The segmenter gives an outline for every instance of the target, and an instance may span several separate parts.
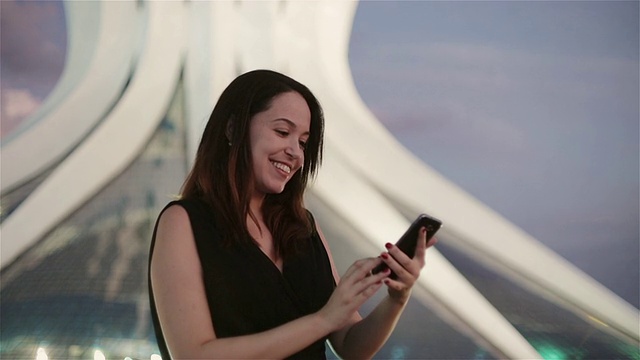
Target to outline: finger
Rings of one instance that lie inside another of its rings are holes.
[[[427,242],[426,237],[427,231],[425,227],[422,227],[419,232],[418,235],[416,250],[414,255],[414,259],[424,259],[425,254],[427,246]]]
[[[427,245],[427,249],[431,247],[432,246],[436,245],[438,242],[438,240],[435,236],[433,237],[428,241]]]
[[[401,264],[392,256],[388,253],[381,253],[381,257],[387,266],[395,273],[398,278],[403,279],[407,279],[410,274],[407,267],[410,267],[411,260],[405,255],[400,251],[408,261],[409,265],[405,266]]]
[[[356,261],[344,274],[342,279],[347,281],[351,283],[354,283],[362,279],[371,275],[371,270],[381,263],[381,259],[377,258],[364,258]]]
[[[387,250],[388,253],[402,266],[406,268],[410,266],[412,261],[412,259],[408,257],[405,253],[396,246],[392,244],[388,243],[386,246]],[[395,272],[394,268],[391,269]],[[386,259],[382,258],[387,262]]]
[[[384,284],[389,288],[400,292],[405,290],[407,289],[407,285],[400,281],[391,279],[392,278],[389,278],[384,280]]]
[[[352,285],[352,287],[355,293],[359,293],[365,291],[369,287],[375,284],[382,283],[382,281],[390,275],[391,271],[390,269],[386,269],[378,273],[369,275]]]
[[[360,298],[360,302],[363,303],[377,292],[383,284],[384,283],[382,279],[380,279],[363,289],[358,295]]]
[[[377,273],[382,272],[384,269],[383,262],[380,256],[379,256],[373,260],[375,261],[371,265],[370,263],[371,268],[368,272],[367,276],[373,275]]]
[[[363,260],[367,260],[362,263],[362,269],[360,270],[364,271],[364,276],[367,277],[374,275],[372,271],[376,268],[381,264],[382,264],[382,259],[379,257],[375,258],[368,258]]]
[[[355,274],[357,278],[357,274],[368,270],[362,270],[366,268],[365,264],[367,263],[367,259],[360,259],[356,261],[347,269],[342,278],[347,279],[352,278]]]

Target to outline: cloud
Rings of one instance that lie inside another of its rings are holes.
[[[436,93],[455,90],[456,94],[466,95],[470,93],[500,95],[527,89],[545,93],[551,91],[555,94],[575,94],[579,96],[601,96],[602,86],[614,83],[630,91],[636,87],[638,70],[637,60],[600,56],[546,54],[533,52],[527,50],[460,42],[411,42],[384,44],[369,47],[359,53],[357,59],[352,59],[353,69],[367,77],[372,77],[384,83],[400,82],[405,89]]]
[[[60,1],[29,1],[19,2],[2,0],[0,4],[1,8],[0,17],[0,37],[1,45],[0,49],[2,80],[5,85],[12,88],[29,88],[40,96],[45,96],[44,92],[48,92],[58,79],[63,69],[66,51],[66,28],[63,9]]]
[[[475,149],[474,154],[492,154],[506,161],[515,161],[516,155],[524,153],[528,145],[527,134],[514,123],[505,109],[508,105],[506,99],[517,90],[517,81],[513,79],[512,54],[489,46],[449,43],[419,44],[406,43],[393,45],[376,50],[375,58],[389,65],[385,72],[375,71],[366,64],[364,70],[360,70],[363,80],[377,72],[376,81],[388,87],[381,93],[371,86],[360,89],[378,118],[395,133],[402,134],[420,133],[446,147],[465,149]],[[401,84],[392,89],[387,88],[392,84]]]
[[[0,54],[1,74],[0,103],[1,113],[0,130],[2,135],[6,135],[17,127],[21,121],[34,111],[53,88],[58,80],[64,67],[66,48],[66,34],[64,12],[60,1],[26,1],[20,2],[8,0],[1,0],[0,5]]]
[[[534,234],[544,231],[531,213],[539,214],[540,220],[577,214],[593,219],[601,213],[631,213],[637,219],[638,209],[629,208],[630,189],[637,191],[639,70],[635,60],[621,56],[577,53],[540,53],[524,47],[515,48],[503,45],[457,42],[433,42],[418,39],[412,42],[408,41],[374,45],[352,54],[351,65],[359,91],[376,116],[412,151],[427,163],[513,221]],[[541,238],[561,242],[556,234],[543,232]],[[580,227],[578,223],[564,226]],[[600,239],[592,233],[594,241]]]
[[[47,1],[28,1],[24,2],[8,1],[1,1],[2,11],[0,15],[1,19],[2,41],[1,53],[3,65],[17,71],[27,71],[35,68],[42,69],[53,67],[59,70],[63,60],[66,44],[66,36],[64,28],[64,15],[59,2]]]
[[[584,134],[597,126],[601,117],[609,117],[621,127],[628,128],[629,114],[637,114],[638,80],[638,63],[630,59],[566,54],[541,54],[525,50],[487,45],[455,42],[429,42],[424,41],[386,44],[369,48],[352,61],[355,77],[362,80],[358,89],[382,122],[394,131],[434,133],[446,137],[449,143],[474,147],[496,153],[501,152],[506,156],[511,152],[523,150],[547,125],[549,131],[576,132],[576,128]],[[566,138],[549,136],[551,148],[558,147]]]
[[[0,97],[2,105],[0,109],[1,120],[0,135],[3,136],[9,133],[19,125],[21,121],[36,110],[40,105],[43,100],[38,98],[25,89],[2,89]]]

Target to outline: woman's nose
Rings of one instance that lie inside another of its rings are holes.
[[[300,158],[303,154],[303,152],[299,145],[297,141],[295,143],[289,144],[285,150],[285,153],[290,156],[294,158]]]

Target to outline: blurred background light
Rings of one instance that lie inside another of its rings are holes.
[[[104,354],[101,350],[97,349],[99,350],[95,350],[94,355],[94,360],[106,360],[106,358]]]
[[[47,354],[44,348],[40,347],[37,349],[36,360],[47,360],[49,359]]]

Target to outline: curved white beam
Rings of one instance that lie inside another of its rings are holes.
[[[255,68],[272,68],[290,74],[310,86],[323,103],[327,116],[327,127],[338,121],[346,121],[342,103],[350,98],[337,99],[331,95],[340,81],[333,83],[325,78],[324,60],[333,65],[338,63],[334,57],[347,56],[344,52],[328,54],[326,58],[317,54],[326,50],[326,41],[340,42],[347,46],[351,19],[355,10],[355,2],[337,2],[240,3],[236,7],[233,3],[221,2],[211,3],[212,25],[211,49],[214,73],[211,82],[215,97],[233,79],[236,69],[242,72]],[[514,357],[539,356],[520,334],[481,296],[464,279],[450,264],[436,254],[431,264],[445,274],[439,278],[452,284],[446,284],[437,279],[435,284],[420,284],[419,287],[431,290],[443,301],[457,299],[454,305],[446,305],[476,331],[477,336],[486,340],[501,353]],[[320,173],[347,182],[352,181],[358,183],[348,187],[320,181],[312,190],[322,201],[330,203],[342,217],[353,220],[355,229],[369,235],[368,229],[378,229],[368,239],[367,247],[373,255],[384,242],[397,237],[398,229],[407,225],[406,220],[387,202],[382,201],[378,192],[366,187],[358,174],[348,170],[336,174],[330,166],[325,166]],[[326,138],[327,160],[339,162],[343,155],[336,148],[330,132]],[[375,214],[363,220],[359,215],[359,206],[368,206]],[[357,198],[350,201],[345,198],[358,193],[368,194],[365,198]],[[376,206],[369,205],[372,197],[379,198],[381,202]],[[216,54],[233,54],[232,58],[225,56],[216,58]],[[237,34],[233,39],[228,38],[227,33]],[[363,245],[354,241],[350,245],[358,247]],[[463,304],[459,294],[466,296]]]
[[[309,9],[309,4],[300,3],[290,4],[290,21],[283,21],[279,24],[290,24],[291,28],[280,30],[289,37],[282,37],[277,53],[300,61],[292,61],[287,65],[293,75],[309,85],[318,95],[324,108],[327,120],[327,129],[325,150],[327,154],[324,166],[312,191],[323,201],[331,204],[333,209],[346,219],[373,244],[370,254],[376,254],[385,242],[398,237],[408,225],[407,220],[401,216],[376,188],[372,187],[370,178],[355,170],[348,153],[358,153],[365,157],[364,166],[377,161],[376,157],[368,157],[367,150],[352,144],[342,147],[344,138],[335,135],[337,124],[354,122],[349,109],[353,100],[352,94],[344,97],[341,87],[346,79],[352,79],[349,70],[343,67],[347,62],[347,52],[351,26],[356,7],[355,2],[314,2],[315,8]],[[439,275],[420,278],[416,293],[420,302],[427,303],[426,293],[430,293],[459,319],[471,328],[476,337],[482,339],[502,354],[511,358],[536,358],[540,355],[505,318],[445,259],[436,251],[429,252],[429,272]],[[367,136],[365,132],[353,132],[344,137],[361,138]],[[386,143],[377,143],[378,148],[384,151]],[[372,116],[368,121],[378,124]],[[363,246],[353,241],[352,246]]]
[[[89,133],[104,116],[121,94],[133,66],[135,42],[139,35],[138,26],[140,22],[139,13],[134,2],[124,1],[85,2],[67,1],[65,5],[69,11],[70,53],[63,77],[59,85],[33,119],[26,120],[30,123],[12,139],[2,144],[0,159],[3,168],[0,192],[4,194],[37,175],[59,161]],[[86,24],[87,20],[96,21],[97,16],[90,16],[95,6],[99,7],[98,31],[90,31],[96,24]],[[86,49],[82,51],[71,50],[78,48]],[[131,34],[124,37],[119,34]]]
[[[327,121],[327,136],[350,165],[354,172],[368,179],[386,196],[415,213],[426,211],[443,220],[447,225],[443,231],[464,243],[465,247],[490,258],[501,264],[512,273],[563,300],[563,304],[572,311],[588,319],[596,319],[596,324],[603,323],[636,341],[640,339],[638,323],[640,316],[638,310],[558,255],[427,166],[397,142],[375,118],[361,100],[354,85],[347,60],[348,38],[336,38],[335,34],[323,30],[352,19],[345,12],[334,10],[333,5],[324,5],[327,9],[316,11],[317,16],[313,22],[318,30],[315,36],[319,45],[316,63],[318,67],[317,77],[322,81],[314,81],[328,97],[324,99],[325,110],[335,121]]]
[[[123,171],[140,153],[166,113],[180,75],[185,31],[183,4],[178,2],[148,2],[148,25],[142,53],[133,79],[121,99],[100,125],[2,224],[1,255],[1,266],[6,266],[27,247],[44,235]]]
[[[199,1],[190,3],[186,11],[188,32],[187,45],[188,53],[185,59],[183,81],[185,105],[186,131],[186,148],[187,168],[191,168],[197,151],[197,147],[205,126],[213,107],[212,103],[213,99],[211,82],[213,70],[211,65],[213,56],[210,51],[212,28],[215,24],[211,19],[211,13],[212,2]]]
[[[354,172],[351,165],[330,141],[326,146],[327,159],[312,189],[312,193],[330,207],[333,213],[352,225],[364,237],[359,239],[349,239],[352,246],[361,248],[363,253],[374,256],[384,249],[384,244],[399,238],[410,224],[367,179]],[[414,292],[423,304],[434,297],[467,326],[470,332],[499,351],[498,355],[516,359],[531,359],[540,357],[536,351],[502,314],[489,303],[436,249],[430,249],[427,253],[427,271],[419,278]]]
[[[445,220],[448,233],[475,251],[498,261],[512,273],[517,273],[571,303],[571,309],[589,311],[600,305],[601,313],[589,312],[633,337],[629,319],[637,324],[637,312],[630,311],[609,292],[499,216],[469,196],[422,163],[406,150],[376,121],[357,94],[347,62],[348,39],[356,3],[346,2],[299,2],[263,3],[212,2],[205,6],[191,2],[192,10],[204,7],[213,20],[210,27],[211,37],[203,39],[211,49],[211,72],[203,75],[210,86],[199,86],[196,69],[187,69],[192,95],[204,88],[207,92],[188,106],[191,134],[200,134],[192,124],[201,125],[207,119],[198,119],[199,114],[206,114],[204,96],[217,95],[238,72],[257,67],[273,68],[291,74],[310,86],[322,101],[327,115],[327,162],[313,191],[373,241],[364,245],[374,250],[403,230],[407,223],[393,207],[388,198],[413,212],[427,211]],[[149,20],[142,55],[131,84],[110,113],[100,112],[100,116],[107,116],[97,129],[42,183],[2,225],[1,266],[5,266],[25,248],[41,237],[116,176],[137,156],[165,113],[178,79],[185,34],[183,4],[176,2],[145,2],[149,9]],[[420,298],[428,291],[435,295],[486,340],[509,357],[537,357],[534,350],[435,250],[429,253],[430,265],[440,276],[421,279],[416,292]],[[192,67],[196,61],[198,42],[190,41],[189,63]],[[363,198],[349,199],[356,194],[367,195],[368,220],[362,221]],[[87,101],[97,101],[100,89],[93,93],[86,89]],[[102,80],[111,85],[115,81],[110,75]],[[193,149],[197,137],[189,137]],[[481,233],[474,231],[480,225],[484,226]],[[591,308],[585,302],[596,303]],[[122,28],[113,34],[122,34]]]

